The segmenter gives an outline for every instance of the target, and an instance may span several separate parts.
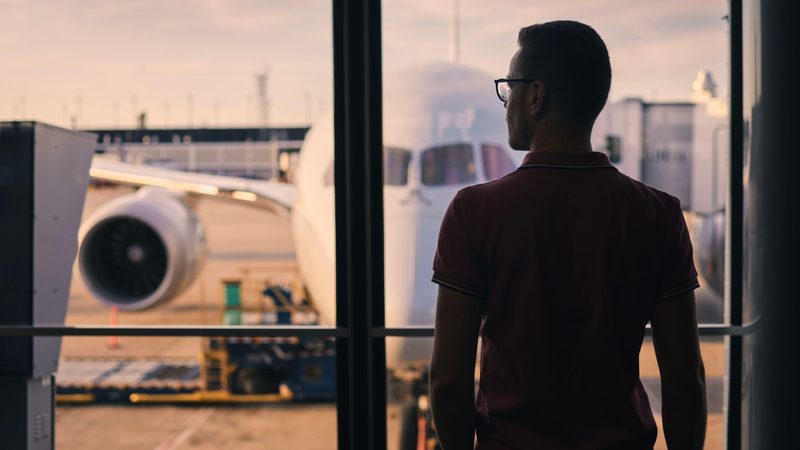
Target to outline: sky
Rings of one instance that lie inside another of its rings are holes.
[[[3,22],[0,32],[0,120],[33,119],[68,127],[135,127],[137,114],[145,110],[149,127],[222,126],[253,126],[261,121],[256,83],[257,73],[266,73],[269,125],[303,125],[311,122],[332,103],[332,20],[330,0],[0,0]],[[659,101],[688,100],[698,69],[711,70],[723,96],[727,91],[727,0],[673,0],[666,2],[626,0],[460,0],[460,62],[501,77],[506,75],[509,60],[515,51],[519,27],[555,19],[575,19],[593,26],[605,40],[611,57],[613,76],[610,99],[637,97]],[[383,5],[383,72],[389,73],[428,62],[449,60],[452,0],[384,0]]]

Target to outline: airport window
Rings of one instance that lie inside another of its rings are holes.
[[[494,94],[492,80],[507,75],[509,60],[517,48],[516,33],[523,25],[568,17],[593,25],[606,42],[611,58],[613,78],[609,99],[592,132],[592,148],[605,153],[614,166],[631,177],[679,198],[684,209],[702,285],[696,292],[698,319],[701,323],[701,351],[706,362],[709,421],[707,450],[740,450],[734,445],[728,445],[728,405],[737,407],[735,401],[725,403],[731,391],[724,382],[730,349],[722,335],[735,332],[725,321],[725,227],[724,206],[718,205],[714,214],[709,199],[715,196],[720,204],[729,181],[721,162],[728,158],[725,127],[730,121],[726,96],[729,67],[728,41],[735,38],[726,18],[730,12],[727,0],[697,3],[677,17],[670,6],[654,9],[634,1],[603,5],[601,15],[593,14],[572,1],[549,4],[539,17],[531,19],[516,5],[501,1],[488,6],[467,0],[418,11],[419,21],[406,20],[406,0],[383,0],[384,139],[395,139],[412,124],[421,131],[422,148],[448,147],[454,142],[503,143],[507,135],[504,109]],[[482,146],[478,145],[473,157],[481,159],[481,176],[471,180],[466,176],[451,185],[441,171],[425,170],[435,166],[433,155],[419,154],[422,192],[409,203],[431,215],[408,224],[411,231],[398,233],[385,204],[386,253],[386,326],[418,327],[433,324],[434,313],[426,306],[435,304],[436,288],[427,289],[424,281],[431,276],[432,251],[425,253],[426,246],[435,247],[442,214],[460,186],[497,178],[506,172],[508,164],[503,162],[496,171]],[[391,384],[388,389],[387,447],[393,448],[415,439],[424,440],[435,436],[428,427],[410,430],[399,425],[404,414],[429,419],[426,402],[415,403]],[[660,434],[655,449],[665,449],[660,404],[660,376],[649,336],[643,344],[640,361],[642,382],[653,407]],[[402,291],[388,286],[401,269],[389,266],[389,251],[417,257],[414,270],[403,268],[402,278],[415,280],[403,293],[413,290],[414,309],[402,317],[390,311]],[[387,334],[386,355],[414,355],[418,361],[430,356],[430,341],[423,338]],[[407,114],[396,93],[400,85],[408,85],[425,94],[425,113]],[[469,167],[466,162],[443,151],[435,156],[451,158],[453,170]],[[514,167],[519,165],[525,152],[507,151]],[[429,186],[450,186],[446,193],[435,197]],[[713,129],[721,130],[715,147]],[[439,24],[438,34],[430,31],[431,24]],[[487,87],[487,103],[483,104],[483,86]],[[705,82],[697,72],[705,69]],[[712,182],[714,170],[719,176]]]
[[[0,58],[13,69],[0,75],[0,84],[18,87],[0,94],[0,121],[34,120],[62,128],[96,133],[104,154],[93,162],[118,181],[96,176],[82,201],[68,200],[66,189],[57,197],[71,207],[72,218],[84,228],[79,242],[77,230],[63,238],[63,249],[78,249],[78,258],[49,263],[48,268],[67,272],[46,279],[63,280],[64,304],[46,306],[49,312],[64,307],[62,321],[37,320],[37,326],[60,326],[80,336],[21,338],[12,342],[48,342],[45,347],[31,345],[33,358],[50,358],[54,341],[60,363],[53,383],[55,447],[61,450],[199,446],[203,448],[337,448],[337,340],[348,332],[336,327],[334,190],[322,187],[326,164],[334,159],[333,127],[319,133],[324,142],[300,154],[308,129],[330,121],[333,102],[333,1],[311,0],[301,4],[224,2],[136,1],[98,9],[86,0],[69,3],[47,0],[37,6],[23,3],[4,6],[4,38],[29,42],[23,53],[9,47],[0,49]],[[24,409],[10,406],[3,382],[0,430],[11,416],[24,417]],[[0,377],[7,375],[7,337],[0,335]],[[36,413],[29,429],[45,432],[51,416]],[[110,336],[86,336],[79,333],[93,327],[113,329]],[[312,267],[320,268],[317,277],[299,275]],[[6,438],[0,448],[21,448]],[[60,226],[67,227],[68,217],[57,213]],[[6,286],[6,270],[2,270],[0,284]],[[0,143],[0,161],[7,149]]]
[[[468,144],[450,144],[425,150],[421,156],[421,164],[422,184],[429,186],[441,186],[465,184],[474,182],[476,178],[475,164],[472,146]]]
[[[124,386],[127,376],[141,376],[142,373],[156,390],[166,385],[158,382],[173,383],[178,376],[201,371],[204,368],[197,365],[187,365],[185,361],[161,361],[165,367],[146,366],[153,356],[147,352],[158,347],[164,355],[183,356],[188,347],[194,357],[202,344],[202,353],[209,363],[205,377],[194,379],[209,382],[215,387],[225,383],[215,377],[220,373],[234,375],[234,365],[243,370],[228,380],[233,393],[248,393],[253,395],[285,396],[302,391],[290,383],[281,384],[277,375],[283,372],[297,375],[297,378],[307,388],[314,388],[316,381],[325,380],[331,369],[331,359],[275,369],[272,365],[269,372],[258,372],[259,365],[269,359],[280,359],[293,351],[314,353],[310,356],[330,356],[336,345],[355,341],[385,342],[387,356],[407,351],[406,355],[414,355],[417,364],[430,356],[426,355],[431,343],[425,338],[432,336],[432,296],[436,290],[423,288],[417,302],[403,312],[402,317],[395,313],[391,318],[389,305],[386,305],[386,322],[397,322],[401,328],[383,328],[383,320],[370,323],[358,321],[369,315],[346,316],[355,319],[343,322],[345,326],[325,326],[306,328],[303,324],[304,319],[313,322],[318,311],[316,309],[305,309],[308,304],[290,305],[292,308],[283,308],[286,298],[302,298],[308,286],[296,285],[292,277],[275,277],[275,273],[263,274],[253,267],[245,267],[243,272],[238,264],[248,264],[262,257],[264,263],[273,267],[283,262],[282,257],[299,258],[322,254],[332,261],[340,261],[344,252],[333,252],[333,242],[329,242],[300,249],[295,253],[290,236],[293,232],[287,222],[266,213],[274,204],[268,204],[264,210],[249,210],[245,213],[235,209],[242,204],[259,203],[262,199],[255,193],[235,189],[226,190],[224,194],[240,203],[222,206],[217,200],[208,201],[212,206],[201,206],[198,214],[202,217],[216,217],[217,222],[227,224],[227,232],[222,233],[209,226],[210,258],[208,266],[218,274],[190,284],[186,293],[170,303],[158,303],[175,320],[154,328],[136,328],[164,315],[151,309],[136,314],[122,312],[123,322],[139,324],[126,329],[120,325],[120,338],[100,336],[65,337],[62,354],[78,355],[88,347],[103,355],[114,355],[118,348],[134,352],[142,358],[141,365],[107,367],[109,375],[122,373],[112,381],[120,383],[114,386]],[[458,188],[476,182],[475,149],[468,143],[453,144],[453,142],[472,142],[486,130],[481,128],[487,123],[500,123],[504,129],[501,106],[494,97],[493,109],[482,109],[481,107],[431,109],[425,117],[420,117],[425,126],[416,129],[419,133],[408,133],[408,141],[398,137],[393,128],[403,130],[403,124],[396,120],[398,116],[387,113],[385,119],[384,141],[387,143],[383,159],[384,179],[377,183],[370,181],[370,173],[360,162],[354,160],[363,159],[362,148],[379,148],[379,146],[356,145],[348,147],[338,142],[336,152],[348,152],[348,156],[355,156],[344,163],[342,158],[337,158],[336,164],[347,164],[348,171],[336,172],[356,174],[346,181],[342,178],[334,179],[334,163],[327,164],[331,159],[329,154],[314,163],[308,179],[318,186],[321,178],[324,185],[333,186],[335,183],[339,191],[347,184],[354,186],[345,204],[342,197],[336,197],[336,217],[340,217],[345,213],[352,221],[377,212],[372,206],[364,206],[363,202],[355,201],[366,186],[378,190],[380,185],[388,186],[407,184],[409,173],[414,174],[415,170],[408,171],[413,157],[403,149],[427,149],[419,152],[419,176],[424,186],[452,187],[446,191],[449,196],[432,197],[429,192],[421,191],[404,198],[402,205],[411,205],[416,208],[445,208]],[[228,408],[230,411],[222,413],[211,406],[198,409],[190,415],[185,407],[163,406],[165,413],[185,419],[188,424],[200,424],[192,429],[195,434],[191,439],[212,441],[238,427],[264,426],[265,423],[271,428],[248,429],[241,433],[247,441],[277,448],[292,445],[292,439],[300,439],[297,435],[285,440],[274,440],[286,435],[286,427],[297,427],[317,434],[309,445],[317,448],[335,448],[337,439],[342,447],[356,448],[348,439],[358,439],[359,437],[344,436],[343,430],[358,428],[359,433],[379,430],[373,436],[384,435],[387,448],[398,448],[401,443],[419,442],[419,432],[429,443],[435,443],[425,397],[418,395],[416,389],[424,389],[424,370],[417,366],[412,377],[402,370],[391,370],[388,389],[396,389],[395,396],[388,395],[390,404],[387,412],[389,423],[386,429],[363,423],[349,424],[342,418],[342,411],[353,411],[366,403],[357,395],[353,396],[342,379],[335,387],[337,395],[349,395],[345,406],[335,405],[329,399],[317,404],[299,404],[297,407],[285,408],[288,412],[281,414],[283,407],[250,409]],[[743,419],[742,392],[747,396],[746,384],[750,382],[749,366],[742,364],[742,328],[734,328],[742,324],[741,292],[732,294],[732,304],[726,305],[733,311],[730,323],[724,323],[719,305],[722,304],[722,261],[718,257],[724,250],[725,235],[721,235],[718,231],[725,228],[718,214],[698,214],[690,219],[694,241],[698,250],[698,270],[703,271],[703,301],[697,304],[703,338],[702,354],[715,364],[709,365],[708,375],[712,380],[708,385],[713,396],[709,402],[711,422],[716,428],[709,428],[708,449],[739,450],[742,446],[734,437],[738,432],[741,439],[748,418]],[[613,58],[621,53],[622,59],[643,54],[657,55],[653,63],[622,63],[624,68],[614,74],[634,73],[628,80],[638,79],[656,82],[665,77],[662,72],[671,67],[659,51],[641,52],[653,43],[655,48],[671,45],[669,33],[676,34],[678,39],[695,42],[699,40],[698,35],[685,35],[693,32],[677,25],[671,29],[669,11],[637,6],[634,1],[626,9],[627,14],[638,14],[642,20],[631,21],[627,15],[622,21],[603,22],[604,19],[598,17],[599,31],[605,36],[607,32]],[[406,12],[404,2],[387,0],[384,2],[383,33],[387,69],[396,69],[412,62],[433,62],[446,58],[448,44],[432,45],[433,39],[427,39],[424,30],[409,34],[409,20],[392,21],[391,15]],[[151,449],[176,436],[186,436],[186,429],[173,427],[175,420],[156,420],[164,416],[145,414],[143,409],[131,409],[131,413],[116,421],[116,425],[133,422],[153,425],[139,427],[145,429],[163,428],[163,438],[152,441],[153,435],[137,432],[129,437],[120,433],[106,432],[99,439],[81,436],[76,430],[85,430],[86,419],[83,416],[90,408],[72,408],[69,414],[56,415],[64,426],[59,428],[61,434],[66,427],[73,427],[73,433],[68,437],[64,434],[56,437],[66,444],[61,448],[87,448],[87,443],[100,447],[119,439],[134,439]],[[464,25],[478,16],[499,22],[489,29],[504,30],[502,34],[490,37],[509,44],[502,51],[483,57],[472,50],[461,52],[458,42],[450,50],[449,57],[458,63],[460,57],[466,64],[458,72],[458,80],[477,81],[476,85],[482,85],[483,75],[465,67],[475,61],[487,61],[496,76],[503,75],[507,58],[515,49],[514,31],[525,22],[516,20],[515,15],[503,13],[502,6],[492,5],[490,12],[481,9],[471,10],[476,4],[464,4],[461,14],[470,19],[464,21]],[[704,171],[709,162],[692,160],[697,152],[687,152],[685,158],[670,160],[665,152],[644,152],[626,159],[632,161],[632,166],[620,166],[623,171],[630,171],[635,178],[644,178],[646,182],[664,182],[681,191],[687,184],[685,163],[695,164],[698,174]],[[405,234],[387,235],[387,240],[401,242],[402,261],[407,262],[403,275],[415,280],[429,276],[429,254],[416,257],[412,250],[434,246],[431,242],[432,232],[425,233],[437,227],[439,217],[429,211],[422,209],[423,214],[404,223]],[[348,10],[343,5],[359,5],[375,13],[375,1],[345,2],[344,0],[333,0],[334,8],[339,15],[334,15],[338,28],[335,46],[340,50],[348,43],[381,43],[376,29],[369,27],[364,15]],[[201,110],[203,102],[212,105],[213,98],[194,98],[150,103],[150,108],[162,111],[162,121],[172,129],[165,136],[172,134],[179,145],[184,130],[176,124],[179,103],[183,106],[187,130],[205,122],[216,122],[214,111],[226,111],[224,108],[210,107],[204,119]],[[75,295],[69,308],[68,327],[60,328],[63,334],[89,334],[91,328],[80,328],[88,323],[107,323],[114,313],[92,305],[90,292],[82,290]],[[614,120],[608,121],[609,130],[603,130],[601,136],[605,135],[605,131],[612,131],[625,139],[629,148],[639,148],[640,153],[644,145],[640,143],[646,125],[635,119],[636,113],[626,109],[628,105],[610,102],[605,113],[611,114]],[[356,269],[363,269],[362,273],[372,273],[384,263],[383,251],[372,247],[381,247],[383,235],[376,239],[368,233],[351,233],[358,228],[336,229],[336,244],[346,237],[348,240],[343,241],[353,246],[347,250],[360,255],[378,252],[377,261],[366,267],[355,265],[344,268],[352,272]],[[720,1],[698,4],[694,13],[703,18],[697,22],[708,25],[706,34],[700,34],[709,38],[705,40],[721,49],[720,41],[724,46],[725,30],[712,24],[726,12],[726,3]],[[306,238],[327,229],[333,229],[334,198],[330,195],[312,198],[315,202],[304,206],[319,213],[322,218],[331,222],[323,226],[318,223],[303,223],[302,221],[291,224]],[[78,128],[85,128],[92,103],[76,97],[73,91],[68,92],[66,112],[62,113],[59,103],[55,113],[50,113],[51,122],[64,115],[63,126],[76,125]],[[340,70],[339,77],[352,77],[357,82],[358,73],[381,68],[380,51],[356,61],[347,58],[337,60],[338,66],[333,68]],[[357,301],[340,294],[337,298],[333,285],[333,271],[323,271],[325,281],[316,290],[324,289],[329,298],[336,297],[335,308],[348,304],[351,312],[354,308],[357,314],[369,309],[365,307],[368,296],[358,297]],[[229,27],[237,24],[246,24],[259,17],[250,11],[246,17],[237,14],[237,11],[221,6],[211,12],[215,18],[213,27]],[[360,85],[354,82],[348,90],[338,85],[339,102],[348,97],[347,108],[361,108],[375,91],[374,86],[363,86],[363,90],[353,90]],[[240,95],[242,121],[255,122],[264,112],[257,93],[248,92]],[[90,210],[99,209],[106,202],[132,193],[132,188],[94,189],[94,194],[86,201]],[[642,363],[646,370],[641,373],[648,392],[655,399],[657,396],[657,375],[653,361],[643,362],[652,356],[647,341],[643,349]],[[450,11],[420,10],[420,24],[438,23],[445,28],[451,21]],[[126,259],[126,264],[135,264],[147,257],[142,246],[128,245],[127,248],[118,247],[115,252]],[[330,24],[329,3],[323,2],[308,10],[324,10],[321,20],[318,16],[309,19],[314,21],[313,29],[322,28],[322,40],[331,39],[324,30]],[[480,149],[487,178],[491,171],[499,176],[506,169],[517,165],[522,153],[509,153],[514,164],[508,165],[508,161],[497,164],[486,164],[484,148]],[[575,18],[594,24],[594,18],[588,13],[576,12],[574,5],[558,4],[551,13],[558,16],[580,16]],[[118,156],[122,159],[136,160],[136,149],[128,148],[136,135],[141,143],[141,134],[124,133]],[[194,196],[179,204],[165,197],[154,202],[142,202],[141,205],[167,204],[171,210],[185,213],[185,206],[195,200]],[[196,256],[206,251],[186,252],[183,262],[188,271],[201,270],[202,265]],[[135,97],[127,93],[129,118],[133,120],[137,108],[146,104],[145,97]],[[193,222],[190,214],[187,222],[193,224],[179,235],[204,239],[203,227]],[[633,47],[628,45],[629,36],[644,33],[643,28],[629,29],[631,23],[643,24],[650,36]],[[356,132],[358,125],[343,119],[342,109],[338,109],[339,124],[335,126],[338,137],[340,131]],[[63,366],[73,371],[64,373],[78,380],[73,386],[78,386],[87,374],[82,372],[87,366]],[[661,96],[671,96],[669,89],[658,96],[645,89],[650,89],[647,84],[633,84],[640,94],[649,95],[648,101],[654,101]],[[206,156],[213,164],[220,167],[226,163],[220,152],[209,148]],[[308,101],[296,116],[313,118],[316,110],[314,102]],[[461,29],[465,49],[477,47],[467,26]],[[374,363],[370,356],[360,360],[364,355],[351,353],[336,362],[358,360],[367,367],[366,363]],[[754,299],[745,299],[745,320],[751,320],[755,314]],[[87,401],[86,392],[64,390],[63,395],[73,395],[71,401]],[[220,328],[212,328],[220,334],[209,336],[208,328],[192,327],[192,323],[220,324]],[[751,17],[748,39],[754,40],[758,32],[758,19]],[[113,408],[96,410],[103,421],[113,422]],[[185,133],[185,142],[200,145],[203,142],[198,136]],[[21,98],[12,99],[16,116],[26,103]],[[748,13],[756,14],[758,1],[747,1],[746,17]],[[694,200],[705,197],[694,195],[690,189],[675,194]],[[296,99],[281,98],[279,105],[304,104]],[[430,141],[421,145],[411,140],[430,133]],[[191,185],[205,196],[211,191],[207,185]],[[730,35],[731,42],[738,42],[741,48],[741,34],[734,30]],[[220,359],[219,347],[229,345],[226,360]],[[387,255],[391,250],[386,246],[385,270],[390,271],[390,258],[396,257]],[[314,430],[309,430],[306,412],[314,416]],[[274,78],[276,66],[270,66],[270,86],[277,82]],[[362,71],[343,71],[343,61]],[[366,383],[358,384],[360,394],[373,388]],[[741,273],[733,272],[734,286],[741,284]],[[337,373],[347,373],[354,381],[358,375],[351,368]],[[347,117],[361,117],[365,124],[374,124],[367,114]],[[165,333],[187,337],[185,339],[164,339]],[[721,380],[730,377],[731,386],[727,393]],[[367,286],[347,286],[362,293],[368,292]],[[355,39],[355,29],[372,39]],[[757,81],[746,84],[746,89],[757,91]],[[486,88],[491,97],[495,96],[489,77]],[[393,382],[414,378],[413,384],[393,384]],[[370,284],[370,276],[355,280],[364,285]],[[221,423],[237,424],[222,431],[218,426]],[[708,59],[712,65],[724,67],[724,62]],[[746,59],[745,63],[757,61],[757,55],[746,53],[753,61]],[[220,400],[214,394],[206,398],[210,403]],[[329,69],[322,70],[322,78],[330,78]],[[733,194],[733,203],[739,202],[739,208],[743,199]],[[257,237],[252,239],[245,236],[247,228]],[[246,32],[248,27],[233,26],[238,32]],[[415,43],[415,39],[425,39],[425,47]],[[350,27],[344,28],[343,17],[348,17]],[[215,172],[218,169],[200,168],[200,172]],[[732,372],[726,371],[724,361],[730,362]],[[320,337],[336,338],[337,342],[320,340]],[[174,391],[174,383],[170,394],[182,395],[187,393]],[[375,306],[382,316],[385,305]],[[328,325],[336,323],[336,312],[333,309],[333,318]],[[253,147],[264,141],[254,137]],[[103,328],[92,329],[94,334],[103,333]],[[726,154],[719,153],[719,161],[725,161]],[[117,391],[110,389],[102,392],[112,395]],[[741,2],[734,0],[730,4],[741,7]],[[270,40],[262,37],[253,42],[265,42]],[[176,404],[187,397],[174,397]],[[380,395],[371,406],[380,405]],[[263,126],[252,127],[263,134]],[[298,333],[289,335],[291,325]],[[264,327],[261,324],[272,323],[274,328]],[[419,48],[431,49],[430,52],[419,52]],[[749,352],[749,344],[746,340],[744,351]],[[102,427],[105,430],[114,430],[112,425]],[[437,84],[444,91],[448,84]],[[751,106],[756,103],[755,98],[749,98]],[[150,333],[161,337],[145,338]],[[369,216],[382,223],[377,215]],[[724,188],[728,179],[720,180]],[[331,56],[320,56],[324,62]],[[656,448],[664,448],[661,440]],[[212,306],[218,298],[221,304]],[[264,16],[273,17],[268,10]],[[333,96],[327,95],[329,105]],[[296,347],[301,343],[309,348]],[[694,55],[702,49],[694,48]],[[443,55],[432,57],[437,51]],[[186,328],[175,324],[186,323]],[[721,336],[730,336],[723,342]],[[310,335],[317,336],[313,339],[306,339]],[[731,12],[738,16],[742,11]],[[392,403],[393,400],[401,399],[399,403]],[[137,27],[134,35],[140,35]],[[176,286],[185,280],[177,280]],[[369,392],[367,396],[373,396],[376,393]],[[382,444],[372,446],[381,449]],[[363,48],[363,46],[352,46],[351,48]],[[304,60],[309,59],[303,51]],[[487,139],[499,139],[498,137],[487,137]],[[358,167],[362,172],[353,172]],[[431,73],[435,77],[443,74]],[[382,167],[379,163],[371,167]],[[96,371],[88,375],[97,376]],[[304,414],[293,414],[301,410]],[[648,17],[654,17],[650,24]],[[235,353],[243,359],[236,359]],[[747,128],[753,124],[746,122]],[[202,165],[203,161],[193,161]],[[36,334],[36,330],[26,332]],[[458,17],[458,11],[452,16]],[[373,64],[364,64],[368,60]],[[704,147],[708,142],[701,142]],[[333,423],[340,423],[338,428]],[[67,410],[66,402],[63,411]]]
[[[481,153],[485,176],[488,181],[497,179],[515,170],[516,166],[507,154],[503,147],[496,144],[481,144]]]

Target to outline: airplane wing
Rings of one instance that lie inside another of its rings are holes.
[[[295,193],[293,185],[285,183],[188,172],[150,166],[126,163],[102,157],[94,156],[90,172],[91,179],[139,187],[152,186],[183,192],[193,196],[220,198],[270,210],[280,215],[288,215],[294,202]]]

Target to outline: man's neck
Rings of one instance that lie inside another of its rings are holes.
[[[590,141],[591,132],[572,130],[569,131],[551,132],[550,133],[544,132],[534,136],[529,149],[531,152],[548,151],[592,151],[591,140]]]

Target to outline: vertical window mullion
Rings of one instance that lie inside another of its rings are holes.
[[[743,84],[742,73],[743,69],[742,38],[742,0],[730,0],[730,11],[729,15],[730,31],[729,35],[730,65],[730,158],[729,193],[727,229],[729,252],[725,266],[729,272],[729,286],[726,290],[729,322],[730,326],[741,326],[743,319],[743,198],[743,186],[742,181],[744,160],[743,155]],[[742,382],[743,336],[732,335],[727,337],[728,343],[727,350],[727,387],[726,446],[727,450],[740,450],[742,446]]]
[[[382,327],[384,318],[382,168],[381,37],[380,0],[333,0],[334,38],[334,173],[336,224],[336,262],[337,326],[349,328],[349,338],[337,340],[338,445],[340,449],[386,448],[386,393],[385,342],[382,337],[372,337],[372,327]]]

